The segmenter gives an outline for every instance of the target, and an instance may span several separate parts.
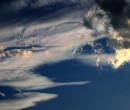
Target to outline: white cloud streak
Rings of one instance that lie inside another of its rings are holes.
[[[5,100],[1,102],[0,103],[0,107],[1,107],[0,109],[3,110],[18,110],[23,109],[29,107],[35,106],[38,102],[43,101],[48,101],[52,99],[57,97],[57,95],[55,94],[50,94],[40,93],[32,92],[34,93],[29,92],[27,93],[25,93],[23,94],[29,97],[25,97],[21,94],[20,93],[15,95],[15,98],[17,99],[13,99]]]

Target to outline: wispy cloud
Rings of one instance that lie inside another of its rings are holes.
[[[3,53],[7,53],[11,56],[7,58],[0,62],[0,85],[3,86],[9,86],[20,89],[21,90],[27,90],[29,91],[43,89],[60,86],[78,86],[91,83],[90,82],[90,81],[69,82],[64,83],[56,82],[46,77],[36,74],[32,71],[33,72],[29,71],[40,64],[52,63],[57,62],[68,59],[74,58],[73,54],[73,50],[87,41],[89,41],[92,39],[86,39],[91,37],[87,36],[80,36],[80,34],[77,34],[79,30],[80,33],[81,32],[86,33],[86,29],[84,28],[73,30],[77,32],[77,33],[73,32],[65,33],[63,33],[56,35],[44,37],[41,37],[41,36],[37,34],[38,37],[34,37],[33,42],[29,36],[29,38],[26,38],[21,41],[26,42],[27,45],[31,45],[34,42],[37,43],[42,46],[42,48],[46,47],[50,47],[45,49],[47,50],[42,50],[39,52],[32,52],[30,56],[31,57],[25,58],[22,57],[27,55],[26,54],[28,55],[28,49],[26,50],[18,50],[16,49],[9,51],[2,50]],[[13,104],[17,103],[16,105],[20,103],[24,103],[19,107],[23,108],[28,107],[34,105],[32,104],[25,104],[24,101],[26,102],[25,97],[21,102],[13,100],[9,101],[5,101],[1,103],[1,105],[3,108],[5,104],[8,104],[10,107],[9,103],[12,101]],[[14,46],[16,47],[21,45],[17,39],[14,39],[13,42],[15,42]],[[44,97],[40,97],[40,99],[36,99],[39,101],[44,100]],[[35,48],[31,48],[31,51],[35,51]],[[11,109],[17,109],[18,106],[15,107]],[[19,57],[15,57],[18,53]],[[6,47],[5,43],[4,45],[3,43],[4,47]],[[40,27],[42,26],[40,25],[39,25]],[[27,39],[29,40],[27,41],[26,39]],[[22,53],[25,52],[25,54]],[[48,96],[49,98],[49,93]]]
[[[38,102],[43,101],[47,101],[57,97],[57,95],[55,94],[48,94],[40,93],[32,92],[34,93],[29,92],[25,93],[22,93],[28,97],[25,97],[21,94],[20,93],[15,95],[14,97],[16,98],[13,99],[5,100],[1,102],[0,103],[1,109],[4,110],[16,110],[23,109],[29,107],[35,106]]]

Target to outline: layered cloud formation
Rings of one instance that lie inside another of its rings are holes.
[[[115,28],[111,22],[112,16],[107,14],[108,12],[100,8],[100,6],[91,0],[80,0],[75,3],[75,0],[71,0],[64,2],[61,0],[52,0],[48,1],[42,0],[18,0],[20,1],[2,2],[0,7],[1,11],[0,11],[2,22],[0,22],[1,26],[0,27],[0,86],[9,86],[15,88],[18,93],[14,95],[13,94],[14,98],[10,100],[5,100],[0,102],[0,106],[4,110],[11,108],[14,110],[26,108],[31,106],[35,106],[36,102],[45,101],[58,97],[58,94],[48,94],[36,92],[31,91],[35,91],[53,87],[62,86],[69,86],[78,85],[78,86],[91,83],[91,81],[67,82],[54,82],[53,80],[35,73],[35,72],[31,70],[41,64],[43,65],[46,64],[54,63],[69,59],[75,59],[88,64],[95,66],[110,65],[115,68],[118,68],[126,62],[130,62],[129,35],[129,19],[124,17],[127,23],[127,26],[123,27],[125,25],[121,24],[121,28]],[[104,47],[104,42],[95,42],[101,39],[106,39],[105,48]],[[0,96],[6,97],[6,94],[0,91]],[[114,52],[109,49],[109,47],[113,49]],[[10,16],[11,13],[15,16]],[[55,3],[59,5],[55,6]],[[25,10],[28,13],[24,13]]]
[[[87,14],[85,18],[86,25],[88,28],[88,24],[90,28],[95,30],[97,34],[95,35],[97,36],[101,35],[105,36],[109,36],[109,44],[115,51],[115,55],[114,59],[112,59],[108,62],[112,64],[114,68],[118,68],[119,67],[126,62],[129,62],[130,60],[128,56],[129,56],[129,43],[130,45],[129,39],[129,35],[130,35],[129,31],[128,31],[130,27],[129,22],[129,1],[121,0],[109,1],[105,0],[101,1],[100,0],[96,0],[96,1],[99,5],[100,6],[95,6],[92,8],[90,10]]]

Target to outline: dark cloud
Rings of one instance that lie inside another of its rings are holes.
[[[112,23],[113,27],[118,29],[119,28],[123,28],[121,27],[125,28],[123,27],[128,27],[127,18],[129,18],[129,16],[130,12],[129,14],[130,9],[129,2],[126,0],[95,0],[102,10],[104,10],[107,14],[111,20],[111,25]]]
[[[85,25],[88,29],[89,26],[90,28],[95,30],[97,34],[98,32],[99,34],[97,35],[106,34],[110,34],[111,37],[110,38],[111,45],[115,48],[130,48],[130,37],[129,39],[130,31],[129,33],[130,27],[130,1],[128,0],[95,0],[95,1],[97,4],[96,8],[91,8],[85,19]],[[112,35],[112,32],[111,35],[109,29],[113,29],[117,34],[118,35]],[[100,27],[102,27],[102,30],[100,30]],[[117,38],[115,38],[113,40],[113,36]]]
[[[117,15],[123,12],[123,11],[127,5],[127,4],[126,0],[95,0],[100,6],[101,8],[111,13],[112,14]]]

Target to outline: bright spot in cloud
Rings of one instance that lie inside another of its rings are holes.
[[[130,49],[122,49],[120,50],[116,50],[115,58],[114,59],[110,59],[111,64],[113,65],[116,70],[118,68],[125,63],[130,61]]]

